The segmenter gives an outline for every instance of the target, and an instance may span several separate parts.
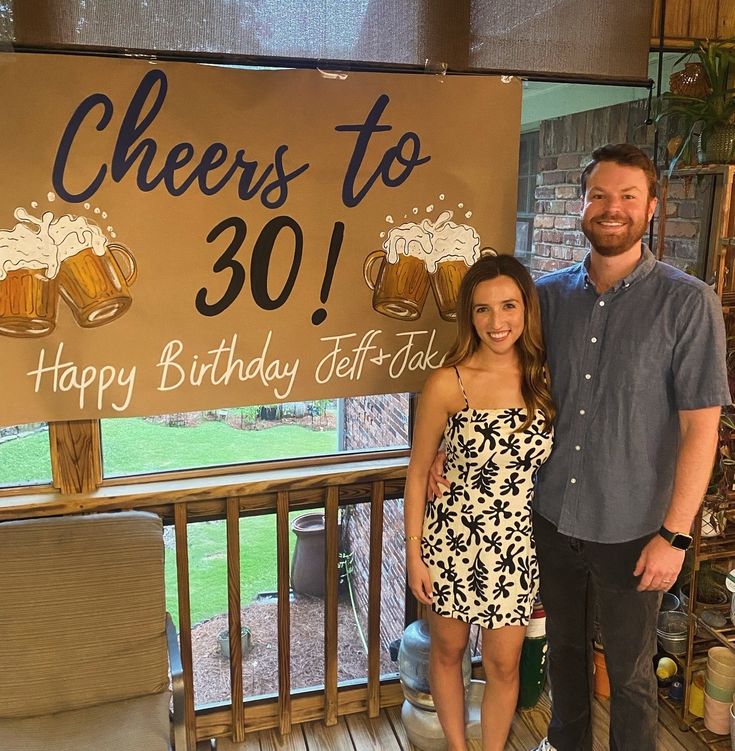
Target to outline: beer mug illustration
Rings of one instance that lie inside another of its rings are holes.
[[[497,255],[496,251],[488,246],[479,250],[479,256],[473,253],[469,262],[463,258],[447,257],[437,261],[433,271],[430,275],[430,281],[432,290],[441,318],[447,321],[456,321],[456,307],[460,284],[471,264],[475,262],[477,258],[487,255]]]
[[[65,258],[60,265],[58,277],[60,294],[71,310],[77,323],[81,326],[87,328],[103,325],[123,315],[132,303],[129,287],[134,283],[137,276],[137,267],[133,254],[124,246],[117,243],[107,243],[101,255],[90,246]]]
[[[38,219],[19,207],[13,213],[18,222],[12,230],[0,229],[0,334],[22,337],[44,336],[55,328],[59,295],[68,304],[78,325],[86,328],[102,325],[122,315],[132,303],[129,287],[137,277],[137,266],[132,253],[122,245],[109,242],[99,227],[85,218],[68,214],[57,217],[49,210]]]
[[[366,257],[363,270],[365,283],[373,291],[372,306],[376,311],[397,319],[414,320],[420,317],[429,289],[429,277],[424,261],[412,255],[399,254],[393,261],[383,250],[375,250]],[[372,277],[374,267],[378,261],[380,265],[374,282]]]
[[[15,337],[43,337],[55,329],[58,304],[58,284],[55,278],[58,267],[56,247],[46,231],[51,219],[51,214],[43,221],[37,219],[38,231],[34,228],[22,209],[17,209],[14,217],[19,220],[13,229],[0,229],[0,334]]]
[[[46,276],[46,269],[28,268],[19,268],[7,272],[4,278],[0,279],[0,334],[15,337],[40,337],[51,333],[55,327],[58,303],[57,280]]]

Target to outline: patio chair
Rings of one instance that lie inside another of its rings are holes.
[[[162,522],[157,515],[131,511],[5,522],[0,524],[0,749],[22,751],[170,751],[174,738],[176,751],[188,751],[183,721],[183,680],[176,632],[165,610]],[[170,720],[169,665],[174,696],[173,729]]]

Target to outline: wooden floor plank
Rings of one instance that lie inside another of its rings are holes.
[[[529,727],[523,720],[523,714],[530,712],[535,712],[538,710],[533,709],[515,713],[507,744],[508,751],[529,751],[535,747],[543,736],[531,731]]]
[[[381,712],[376,718],[370,718],[365,714],[354,714],[346,717],[346,722],[354,747],[363,751],[401,751],[401,747],[393,731],[389,719]]]
[[[245,735],[245,740],[240,743],[235,743],[229,738],[218,738],[216,745],[217,751],[261,751],[261,745],[258,733],[249,733]]]
[[[401,719],[401,705],[388,707],[383,710],[386,717],[387,717],[403,751],[413,751],[414,748],[410,742],[407,735]]]
[[[707,745],[698,738],[693,732],[680,730],[679,721],[679,717],[675,716],[671,709],[662,702],[659,705],[659,733],[658,740],[660,749],[679,751],[682,747],[690,751],[707,751]]]
[[[264,731],[260,733],[261,751],[307,751],[307,747],[302,726],[294,725],[291,732],[283,735],[277,730]]]
[[[401,720],[401,706],[395,706],[382,709],[377,719],[369,719],[366,713],[340,717],[337,726],[326,727],[321,720],[295,727],[291,736],[280,737],[277,731],[263,731],[257,736],[248,734],[244,745],[221,739],[217,743],[217,751],[384,751],[419,751],[409,741]],[[548,694],[544,694],[535,708],[516,713],[506,747],[507,751],[531,751],[546,734],[550,716],[550,704]],[[680,731],[677,717],[663,704],[660,708],[657,751],[708,751],[708,747],[692,732]],[[593,701],[593,751],[608,751],[609,699]],[[480,751],[481,743],[471,739],[468,743],[469,751]]]
[[[592,703],[593,733],[593,751],[608,751],[609,747],[609,724],[610,720],[609,709],[609,699],[599,699],[595,698]]]
[[[308,751],[347,751],[354,748],[344,717],[339,717],[337,724],[327,727],[320,721],[316,721],[309,723],[303,725],[304,735]]]

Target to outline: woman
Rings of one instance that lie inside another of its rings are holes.
[[[419,601],[429,606],[431,646],[429,675],[433,699],[450,751],[465,751],[464,691],[460,666],[472,624],[482,628],[482,660],[487,682],[482,704],[483,751],[504,750],[517,701],[521,647],[539,585],[530,507],[536,471],[551,452],[554,409],[545,376],[545,361],[538,298],[531,276],[515,258],[500,255],[480,258],[467,272],[460,287],[457,306],[457,338],[442,367],[428,377],[421,396],[407,478],[404,510],[409,587]],[[443,436],[447,455],[445,468],[448,487],[432,502],[426,502],[429,471]]]

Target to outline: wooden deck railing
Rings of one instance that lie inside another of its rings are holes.
[[[383,526],[383,503],[403,496],[407,457],[389,459],[295,468],[248,474],[105,486],[84,495],[17,495],[0,498],[0,521],[30,517],[131,509],[154,511],[175,528],[180,641],[185,677],[186,721],[190,741],[225,736],[241,742],[248,731],[275,728],[286,734],[293,724],[322,718],[328,725],[337,723],[339,716],[362,711],[375,718],[381,707],[400,703],[403,698],[397,681],[380,682],[380,619]],[[227,584],[231,702],[195,710],[189,574],[188,525],[205,520],[226,520]],[[278,696],[246,700],[243,690],[240,573],[240,526],[252,515],[275,514],[278,606]],[[289,568],[289,512],[323,507],[325,512],[324,689],[291,691]],[[337,660],[338,618],[338,521],[340,507],[370,502],[370,534],[367,679],[338,686]]]

